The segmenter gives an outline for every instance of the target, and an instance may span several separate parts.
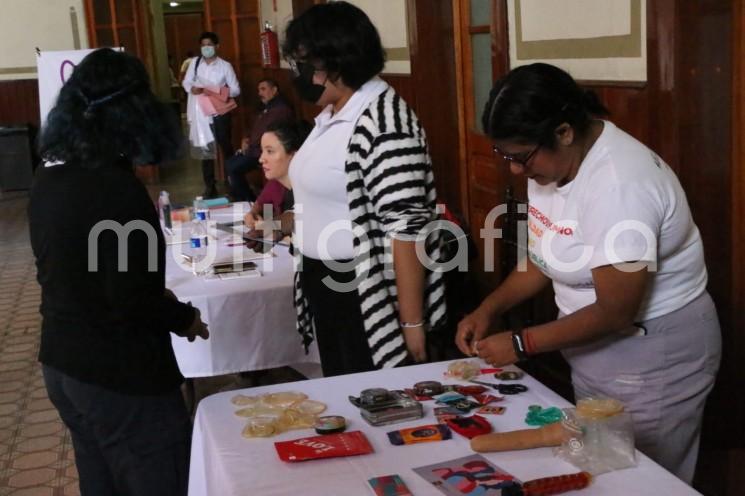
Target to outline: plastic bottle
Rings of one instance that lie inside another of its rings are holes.
[[[194,207],[194,219],[192,223],[190,237],[190,242],[193,272],[197,275],[203,274],[206,270],[199,267],[207,254],[208,239],[207,230],[207,219],[209,216],[209,211],[201,196],[195,198]]]
[[[192,264],[193,271],[196,275],[200,275],[206,271],[199,266],[205,258],[207,254],[208,237],[204,224],[200,221],[195,221],[192,226],[190,236],[190,241]]]
[[[204,222],[208,221],[210,216],[208,207],[202,196],[197,196],[195,200],[193,205],[194,211],[194,220],[196,221],[198,220]]]
[[[164,227],[168,229],[172,229],[171,207],[169,193],[166,191],[161,191],[160,195],[159,200],[160,211],[163,222]]]

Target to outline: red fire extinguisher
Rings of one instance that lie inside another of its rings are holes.
[[[266,21],[264,30],[260,35],[262,62],[263,67],[274,68],[279,68],[279,50],[278,35],[272,30],[270,22]]]

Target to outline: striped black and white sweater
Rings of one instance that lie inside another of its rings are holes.
[[[355,236],[354,244],[357,255],[356,273],[364,327],[375,366],[379,368],[397,366],[407,357],[407,350],[399,324],[396,282],[391,253],[391,238],[410,241],[426,239],[427,252],[432,260],[440,260],[440,239],[436,232],[424,235],[425,229],[432,229],[436,216],[436,194],[432,169],[424,131],[410,107],[389,87],[367,107],[357,122],[348,146],[345,168],[347,176],[347,194]],[[425,317],[429,330],[444,326],[446,315],[443,272],[427,269],[424,295]],[[295,279],[295,299],[299,329],[306,347],[313,341],[313,319],[296,274]]]

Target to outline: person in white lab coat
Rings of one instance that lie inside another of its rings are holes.
[[[206,115],[197,103],[197,97],[203,93],[205,88],[228,88],[229,97],[234,98],[240,96],[240,86],[232,65],[227,61],[218,56],[219,40],[217,34],[210,32],[200,34],[200,55],[194,58],[190,63],[182,83],[184,90],[188,93],[187,112],[187,118],[190,127],[189,140],[194,147],[200,149],[208,149],[211,143],[216,142],[225,157],[231,157],[234,152],[231,137],[231,114],[227,113],[220,115]],[[215,180],[214,163],[212,156],[205,156],[202,162],[202,169],[205,186],[204,197],[209,198],[217,195]]]

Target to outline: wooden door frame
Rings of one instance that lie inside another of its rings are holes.
[[[148,26],[146,13],[149,12],[147,3],[143,4],[142,0],[131,0],[134,8],[134,17],[133,28],[135,33],[136,47],[130,47],[132,51],[145,60],[149,59],[147,50],[148,44],[147,28]],[[84,5],[86,16],[86,25],[88,33],[89,45],[92,47],[98,47],[98,39],[96,31],[96,24],[94,4],[94,0],[85,0]],[[111,24],[98,26],[107,26],[111,28],[115,47],[120,46],[120,42],[118,30],[119,24],[117,20],[116,5],[116,0],[108,0],[109,7],[111,14]]]
[[[461,204],[460,205],[461,212],[467,223],[470,223],[469,194],[469,180],[467,144],[467,132],[466,91],[467,81],[472,81],[471,66],[465,62],[465,56],[468,51],[468,46],[464,46],[463,27],[463,9],[461,0],[456,0],[452,2],[453,16],[453,27],[455,46],[455,61],[457,73],[463,76],[456,78],[456,92],[459,104],[458,109],[459,162]]]

